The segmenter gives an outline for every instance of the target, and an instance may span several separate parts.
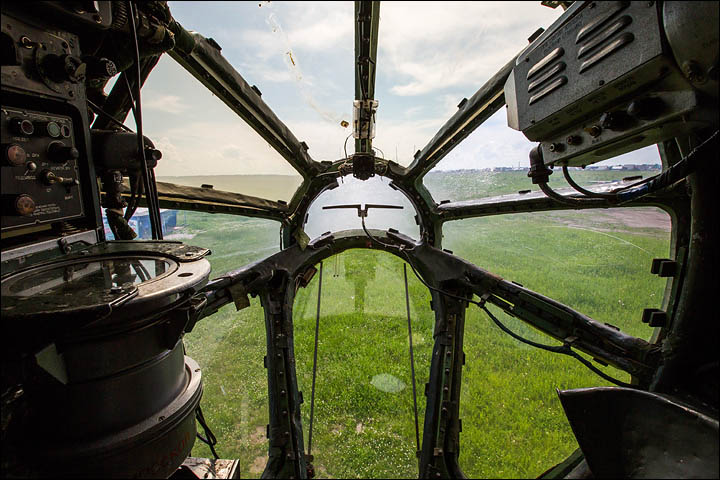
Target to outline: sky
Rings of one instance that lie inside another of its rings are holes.
[[[380,8],[379,40],[375,97],[379,101],[375,145],[384,157],[408,166],[416,150],[422,148],[457,109],[461,100],[474,94],[496,71],[527,45],[527,38],[540,27],[546,28],[563,13],[534,2],[382,2]],[[263,99],[299,140],[307,142],[312,159],[334,161],[345,157],[343,145],[351,130],[340,125],[343,120],[351,122],[354,96],[354,43],[353,2],[169,2],[172,14],[183,27],[214,39],[222,48],[222,53],[248,83],[261,89]],[[297,173],[264,140],[168,56],[164,54],[143,88],[144,132],[164,154],[157,168],[157,176],[241,174],[292,174]],[[504,107],[474,132],[435,167],[439,170],[470,169],[498,166],[527,166],[531,144],[521,133],[508,128]],[[656,146],[647,148],[603,163],[659,163]],[[350,155],[355,143],[350,139],[347,146]]]

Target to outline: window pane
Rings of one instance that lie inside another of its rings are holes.
[[[344,139],[351,133],[351,126],[343,127],[340,122],[352,123],[352,103],[354,96],[354,2],[259,2],[204,2],[200,4],[177,2],[171,6],[174,17],[187,29],[197,31],[207,38],[212,37],[222,48],[222,54],[251,85],[255,84],[262,92],[262,98],[300,141],[305,141],[309,148],[308,153],[315,161],[336,160],[344,157],[343,148]],[[353,143],[351,139],[348,143],[348,153],[354,152]]]
[[[373,177],[365,181],[359,180],[347,175],[341,181],[339,187],[323,192],[314,202],[310,208],[307,222],[304,228],[310,238],[314,238],[328,231],[334,232],[349,229],[361,229],[362,225],[356,209],[338,209],[322,210],[324,206],[355,204],[377,204],[402,206],[402,209],[380,209],[370,208],[366,222],[367,228],[386,230],[392,227],[404,234],[414,238],[419,238],[419,229],[414,219],[416,213],[413,206],[404,194],[389,187],[389,181],[378,176]]]
[[[221,458],[239,459],[241,478],[259,478],[265,464],[267,453],[265,430],[268,420],[267,397],[267,373],[263,366],[263,358],[266,353],[266,342],[263,310],[258,299],[252,299],[250,307],[236,312],[234,305],[227,305],[211,316],[200,321],[184,339],[187,354],[198,362],[202,370],[204,391],[201,405],[206,421],[219,441],[216,448]],[[274,221],[221,214],[179,211],[176,214],[176,227],[165,235],[165,239],[182,241],[187,244],[210,248],[212,253],[208,258],[212,267],[211,278],[254,261],[259,260],[279,251],[279,224]],[[191,456],[213,458],[209,448],[197,439]]]
[[[380,13],[376,90],[379,107],[377,115],[377,136],[374,143],[384,151],[385,157],[404,165],[410,165],[416,151],[423,148],[441,127],[457,110],[457,106],[463,98],[471,96],[504,65],[527,45],[527,39],[539,26],[547,27],[561,14],[561,10],[544,7],[536,2],[381,2]]]
[[[457,201],[469,200],[517,193],[521,191],[540,191],[539,187],[533,184],[527,175],[529,170],[529,151],[538,144],[528,141],[522,133],[507,127],[505,108],[497,112],[471,134],[435,166],[423,179],[423,183],[438,203],[444,200]],[[650,177],[660,172],[661,162],[656,145],[652,145],[639,150],[615,157],[589,166],[585,170],[571,166],[569,170],[572,179],[582,186],[588,188],[612,182],[618,182],[627,177]],[[560,167],[556,167],[550,177],[549,186],[554,189],[570,188]]]
[[[354,249],[324,260],[323,269],[316,389],[312,443],[317,478],[418,478],[409,347],[402,260],[385,252]],[[298,291],[293,309],[296,361],[299,385],[304,397],[302,408],[305,441],[307,446],[312,382],[312,369],[319,273],[306,288]],[[425,404],[423,387],[428,378],[433,342],[434,315],[429,306],[430,294],[408,267],[408,279],[416,378],[419,423],[421,439]]]
[[[263,139],[226,105],[168,55],[163,55],[149,76],[142,90],[143,134],[151,139],[163,156],[155,170],[158,181],[198,187],[204,184],[212,185],[215,189],[256,196],[267,199],[289,201],[303,178]],[[126,122],[131,129],[137,128],[130,113]]]
[[[643,308],[660,308],[667,280],[650,274],[651,259],[668,256],[670,244],[670,218],[663,210],[645,207],[583,211],[564,211],[479,218],[450,222],[444,226],[444,246],[479,266],[565,304],[600,322],[609,323],[632,335],[649,339],[653,330],[641,322]],[[463,423],[460,464],[468,477],[535,478],[548,468],[561,461],[578,447],[554,390],[611,385],[573,359],[534,348],[517,341],[500,331],[484,313],[471,307],[467,314],[464,350],[468,358],[463,373],[461,416]],[[534,341],[551,345],[559,344],[526,324],[491,307],[498,319],[517,334]],[[629,375],[607,366],[606,373],[623,381],[629,381]]]

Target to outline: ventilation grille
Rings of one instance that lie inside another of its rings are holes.
[[[552,51],[530,68],[527,75],[527,79],[529,82],[527,92],[531,95],[527,104],[531,105],[568,82],[567,77],[560,74],[566,69],[566,63],[560,60],[565,53],[563,47],[558,47]]]
[[[634,40],[634,35],[629,32],[624,32],[625,28],[632,23],[632,19],[628,14],[615,19],[618,14],[628,6],[630,2],[615,2],[614,7],[602,15],[593,19],[580,29],[576,38],[576,44],[578,45],[577,58],[580,62],[578,73],[583,73]]]

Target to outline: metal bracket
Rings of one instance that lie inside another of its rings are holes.
[[[402,209],[405,207],[396,205],[372,204],[365,204],[364,209],[361,204],[347,204],[345,205],[338,205],[322,206],[323,210],[332,209],[357,209],[358,217],[363,218],[367,218],[370,208],[379,209]]]

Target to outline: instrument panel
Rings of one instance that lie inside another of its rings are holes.
[[[75,142],[73,121],[69,116],[58,115],[21,109],[3,107],[0,111],[0,124],[3,155],[2,168],[2,230],[18,227],[76,218],[84,215],[78,164],[80,154]]]

